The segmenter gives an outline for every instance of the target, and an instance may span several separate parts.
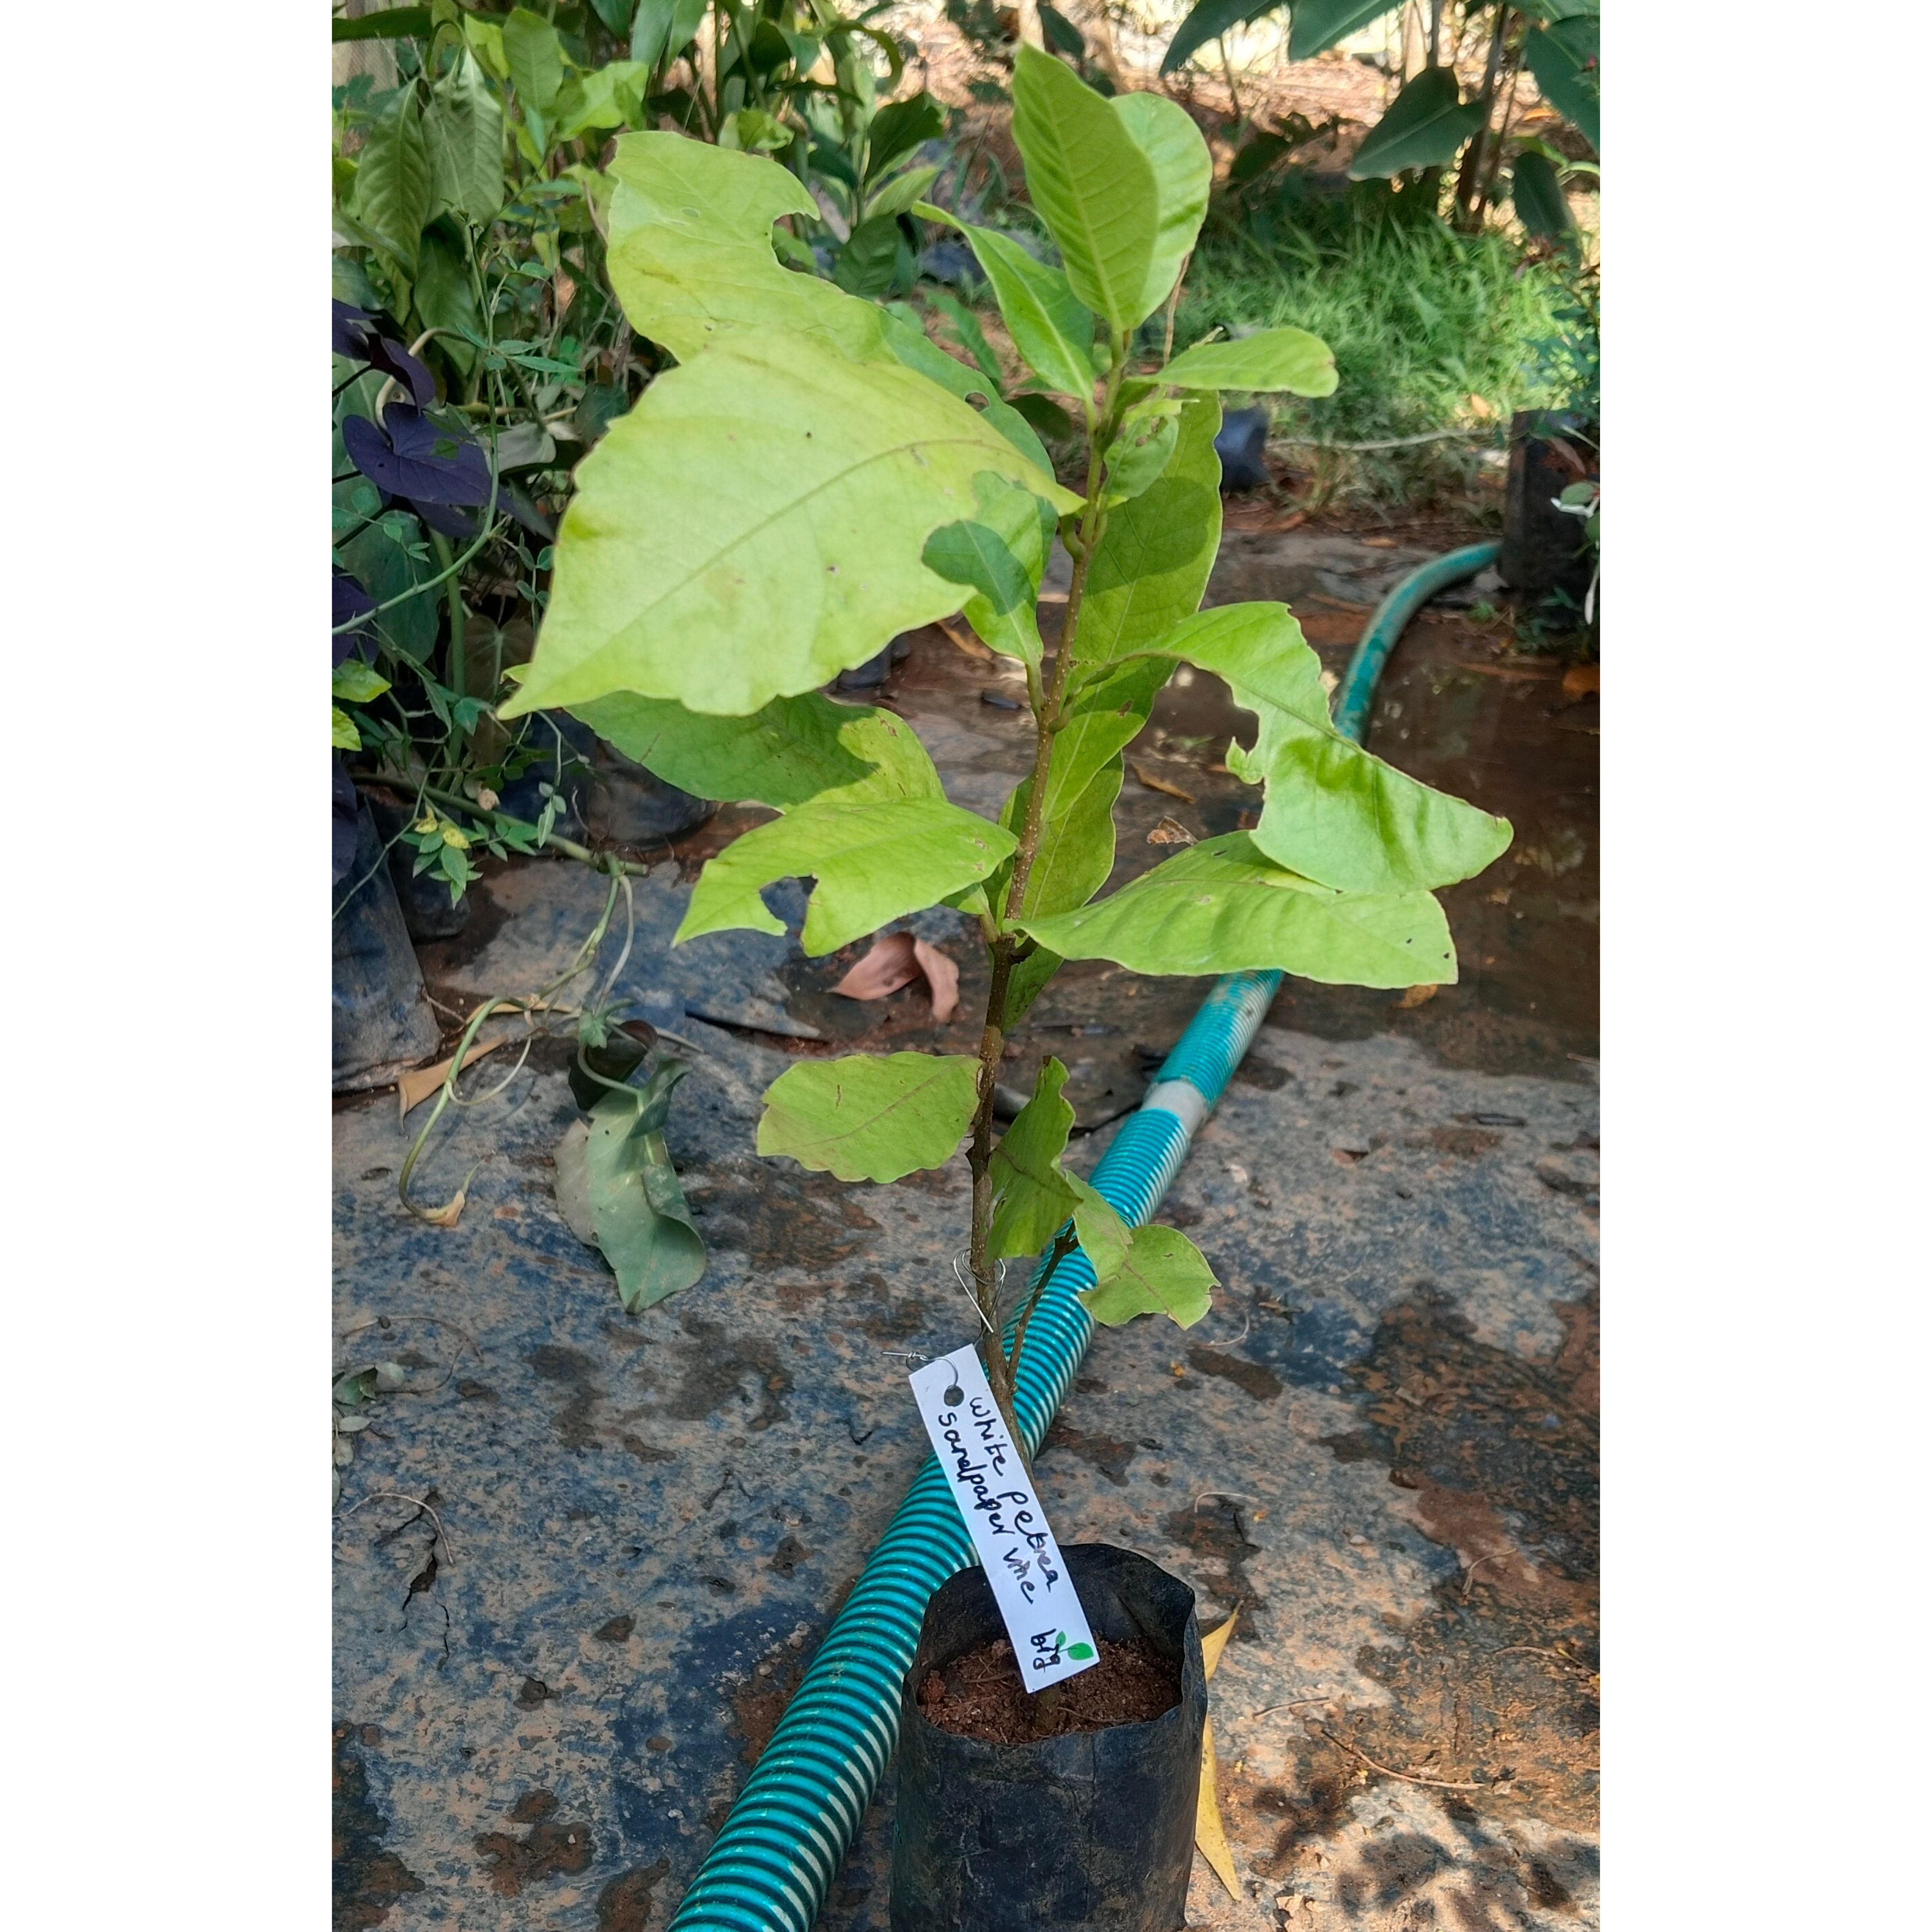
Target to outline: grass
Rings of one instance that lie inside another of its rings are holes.
[[[1335,352],[1340,382],[1334,396],[1316,401],[1282,398],[1276,405],[1274,436],[1292,459],[1316,470],[1317,492],[1336,499],[1421,504],[1472,497],[1484,450],[1501,448],[1511,412],[1550,401],[1548,380],[1539,370],[1539,344],[1556,335],[1566,285],[1563,272],[1548,262],[1525,262],[1520,248],[1502,233],[1460,236],[1440,222],[1342,206],[1275,232],[1268,244],[1225,231],[1206,234],[1190,267],[1176,322],[1177,348],[1217,327],[1234,330],[1292,324],[1318,334]],[[1450,429],[1476,430],[1480,434],[1389,452],[1322,454],[1293,445],[1298,437],[1328,443],[1379,441]]]

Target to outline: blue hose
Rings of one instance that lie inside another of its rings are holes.
[[[956,1503],[935,1460],[928,1456],[813,1660],[670,1924],[672,1932],[808,1932],[896,1744],[901,1691],[929,1598],[948,1578],[976,1559]],[[1130,1226],[1143,1224],[1158,1208],[1198,1130],[1251,1043],[1283,976],[1267,970],[1227,974],[1217,981],[1167,1058],[1140,1108],[1125,1120],[1091,1175],[1092,1184]],[[1016,1391],[1016,1411],[1030,1454],[1036,1451],[1084,1354],[1094,1325],[1076,1296],[1094,1282],[1090,1264],[1076,1247],[1061,1264],[1034,1315]],[[1490,543],[1449,554],[1406,578],[1376,611],[1337,693],[1336,726],[1359,742],[1377,677],[1403,626],[1430,595],[1492,562],[1499,547]]]

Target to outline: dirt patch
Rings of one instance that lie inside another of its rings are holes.
[[[953,1734],[1006,1745],[1153,1720],[1180,1701],[1178,1665],[1139,1642],[1123,1644],[1099,1638],[1100,1662],[1057,1686],[1058,1695],[1050,1710],[1022,1682],[1010,1643],[999,1637],[926,1676],[919,1690],[919,1705],[929,1722]]]
[[[744,1764],[754,1766],[769,1743],[786,1708],[802,1682],[805,1666],[801,1658],[787,1647],[781,1647],[760,1660],[752,1677],[732,1694],[733,1728],[744,1741],[739,1756]]]
[[[356,1748],[357,1727],[340,1724],[334,1727],[332,1781],[332,1924],[335,1932],[364,1932],[387,1923],[394,1906],[406,1896],[424,1891],[424,1883],[396,1854],[382,1848],[389,1825],[371,1802],[365,1769]]]
[[[600,1892],[596,1904],[596,1932],[645,1932],[650,1921],[656,1885],[669,1874],[670,1861],[662,1857],[650,1865],[634,1868],[611,1880]]]
[[[785,1417],[784,1399],[794,1390],[793,1377],[780,1360],[776,1344],[769,1340],[734,1334],[728,1326],[687,1311],[680,1318],[680,1327],[690,1340],[674,1344],[673,1352],[680,1372],[660,1412],[678,1420],[695,1420],[709,1416],[734,1399],[748,1407],[756,1402],[758,1412],[747,1421],[748,1428],[762,1431]],[[755,1380],[757,1396],[745,1384]]]
[[[850,1190],[828,1176],[788,1171],[770,1162],[733,1160],[682,1170],[680,1176],[694,1218],[709,1244],[742,1252],[754,1274],[779,1280],[802,1280],[822,1290],[824,1276],[868,1245],[867,1237],[879,1227]]]
[[[1204,1628],[1216,1623],[1239,1604],[1246,1612],[1235,1628],[1234,1642],[1258,1641],[1256,1611],[1267,1600],[1249,1578],[1244,1565],[1249,1556],[1260,1554],[1260,1546],[1248,1539],[1240,1504],[1231,1499],[1202,1496],[1197,1508],[1184,1508],[1168,1513],[1162,1525],[1172,1540],[1223,1572],[1226,1580],[1216,1592],[1222,1599],[1218,1614],[1210,1618],[1205,1604],[1199,1612]],[[1196,1576],[1190,1579],[1198,1588],[1214,1588]]]
[[[482,1834],[473,1842],[484,1862],[492,1891],[502,1896],[516,1897],[525,1886],[557,1874],[579,1874],[589,1868],[595,1852],[588,1821],[558,1823],[553,1820],[558,1802],[553,1792],[539,1789],[524,1793],[508,1814],[511,1823],[530,1823],[532,1828],[520,1839],[506,1831]]]
[[[1278,1377],[1264,1366],[1209,1347],[1197,1346],[1189,1348],[1188,1360],[1196,1372],[1229,1381],[1256,1402],[1272,1402],[1281,1394],[1284,1386]]]
[[[1438,1585],[1431,1609],[1390,1644],[1364,1648],[1358,1666],[1390,1694],[1375,1710],[1304,1714],[1356,1772],[1389,1771],[1436,1781],[1451,1813],[1507,1822],[1528,1804],[1540,1818],[1589,1831],[1597,1824],[1598,1742],[1598,1332],[1596,1296],[1557,1306],[1565,1336],[1551,1358],[1528,1358],[1481,1342],[1448,1297],[1420,1286],[1384,1316],[1366,1360],[1354,1367],[1365,1426],[1327,1442],[1340,1460],[1386,1462],[1403,1514],[1426,1538],[1456,1552],[1459,1574]],[[1364,1902],[1375,1900],[1401,1875],[1393,1871],[1360,1875]],[[1534,1896],[1538,1882],[1532,1873],[1514,1880]]]
[[[1137,1452],[1137,1445],[1104,1435],[1084,1432],[1056,1417],[1042,1441],[1040,1455],[1061,1448],[1090,1463],[1117,1486],[1125,1487],[1127,1469]]]
[[[570,1397],[552,1418],[553,1426],[566,1447],[575,1449],[596,1446],[598,1436],[592,1420],[604,1394],[594,1381],[596,1365],[581,1352],[553,1344],[543,1344],[533,1349],[528,1358],[530,1366],[539,1378],[570,1390]]]

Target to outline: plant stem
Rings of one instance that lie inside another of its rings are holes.
[[[1103,454],[1116,430],[1127,356],[1127,332],[1115,331],[1101,410],[1089,412],[1089,459],[1085,497],[1076,530],[1062,532],[1075,562],[1067,604],[1049,682],[1043,682],[1037,667],[1028,665],[1028,694],[1036,724],[1036,744],[1027,802],[999,921],[1002,929],[989,942],[991,980],[980,1053],[979,1093],[968,1156],[973,1186],[970,1258],[977,1304],[983,1318],[981,1348],[990,1388],[1015,1444],[1024,1450],[1013,1400],[1024,1330],[1046,1282],[1043,1276],[1018,1324],[1010,1354],[999,1341],[999,1274],[988,1254],[992,1209],[993,1117],[998,1074],[1003,1061],[1007,998],[1018,943],[1011,927],[1024,909],[1027,890],[1040,838],[1054,741],[1063,723],[1063,701],[1074,659],[1081,609],[1090,561],[1106,531]]]

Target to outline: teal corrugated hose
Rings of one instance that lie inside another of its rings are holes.
[[[808,1932],[885,1768],[896,1741],[901,1689],[928,1601],[941,1583],[974,1559],[968,1536],[936,1462],[928,1456],[812,1664],[670,1923],[673,1932]],[[1233,974],[1219,980],[1168,1058],[1139,1109],[1124,1121],[1091,1176],[1093,1184],[1130,1224],[1143,1224],[1160,1204],[1202,1124],[1257,1032],[1282,975],[1265,971]],[[1034,1316],[1020,1373],[1016,1407],[1030,1450],[1036,1449],[1082,1360],[1094,1325],[1076,1298],[1094,1276],[1078,1249],[1064,1262]],[[1377,676],[1402,626],[1429,596],[1492,562],[1498,546],[1486,544],[1450,554],[1406,578],[1376,613],[1336,696],[1337,727],[1360,740]]]

